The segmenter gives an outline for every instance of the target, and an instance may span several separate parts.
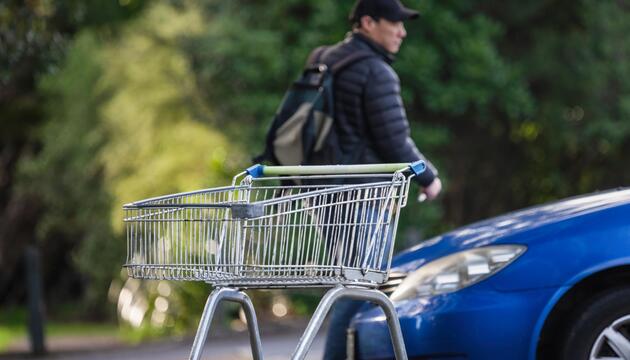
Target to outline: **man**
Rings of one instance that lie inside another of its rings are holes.
[[[390,65],[407,34],[402,21],[417,18],[418,12],[406,8],[397,0],[358,0],[350,14],[353,30],[345,40],[325,50],[319,58],[320,62],[333,63],[352,52],[363,51],[373,52],[373,56],[350,65],[337,75],[334,86],[335,96],[335,123],[346,163],[366,163],[411,162],[421,159],[426,161],[410,137],[409,125],[400,94],[400,83],[398,77]],[[423,187],[423,193],[428,200],[435,198],[441,190],[441,182],[433,165],[427,161],[428,169],[415,180]]]
[[[325,63],[333,63],[353,52],[368,51],[374,55],[349,65],[336,77],[334,86],[335,96],[335,124],[346,163],[393,163],[426,160],[410,137],[409,125],[400,94],[400,85],[399,78],[390,65],[407,34],[403,21],[418,18],[418,12],[404,7],[398,0],[357,0],[349,17],[353,27],[352,31],[345,40],[326,49],[320,54],[312,53],[310,61],[318,60]],[[345,359],[346,337],[346,330],[351,318],[356,312],[362,302],[348,300],[337,302],[333,308],[326,344],[324,359]],[[423,197],[431,201],[440,193],[442,186],[435,167],[427,160],[427,170],[415,179],[422,188]]]

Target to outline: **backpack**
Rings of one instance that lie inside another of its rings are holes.
[[[267,159],[278,165],[313,165],[344,164],[344,159],[334,123],[334,79],[337,74],[348,66],[360,60],[376,56],[370,51],[360,51],[354,52],[331,64],[326,64],[321,61],[322,55],[328,47],[323,46],[315,49],[302,73],[287,91],[274,117],[266,136],[266,147],[264,153],[253,160],[257,163]]]

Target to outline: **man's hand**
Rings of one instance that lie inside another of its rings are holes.
[[[440,193],[442,188],[442,184],[440,179],[436,177],[428,186],[424,188],[418,199],[418,201],[431,200],[435,199],[439,194]]]

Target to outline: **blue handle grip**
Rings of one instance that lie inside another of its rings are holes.
[[[255,178],[258,178],[264,176],[264,165],[259,164],[255,164],[246,169],[246,172],[250,175]]]

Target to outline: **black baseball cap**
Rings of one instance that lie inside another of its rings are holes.
[[[366,15],[376,19],[381,18],[394,22],[408,20],[417,18],[419,14],[417,11],[407,8],[398,0],[357,0],[352,9],[349,16],[349,20],[354,23],[360,21],[361,17],[366,16]]]

